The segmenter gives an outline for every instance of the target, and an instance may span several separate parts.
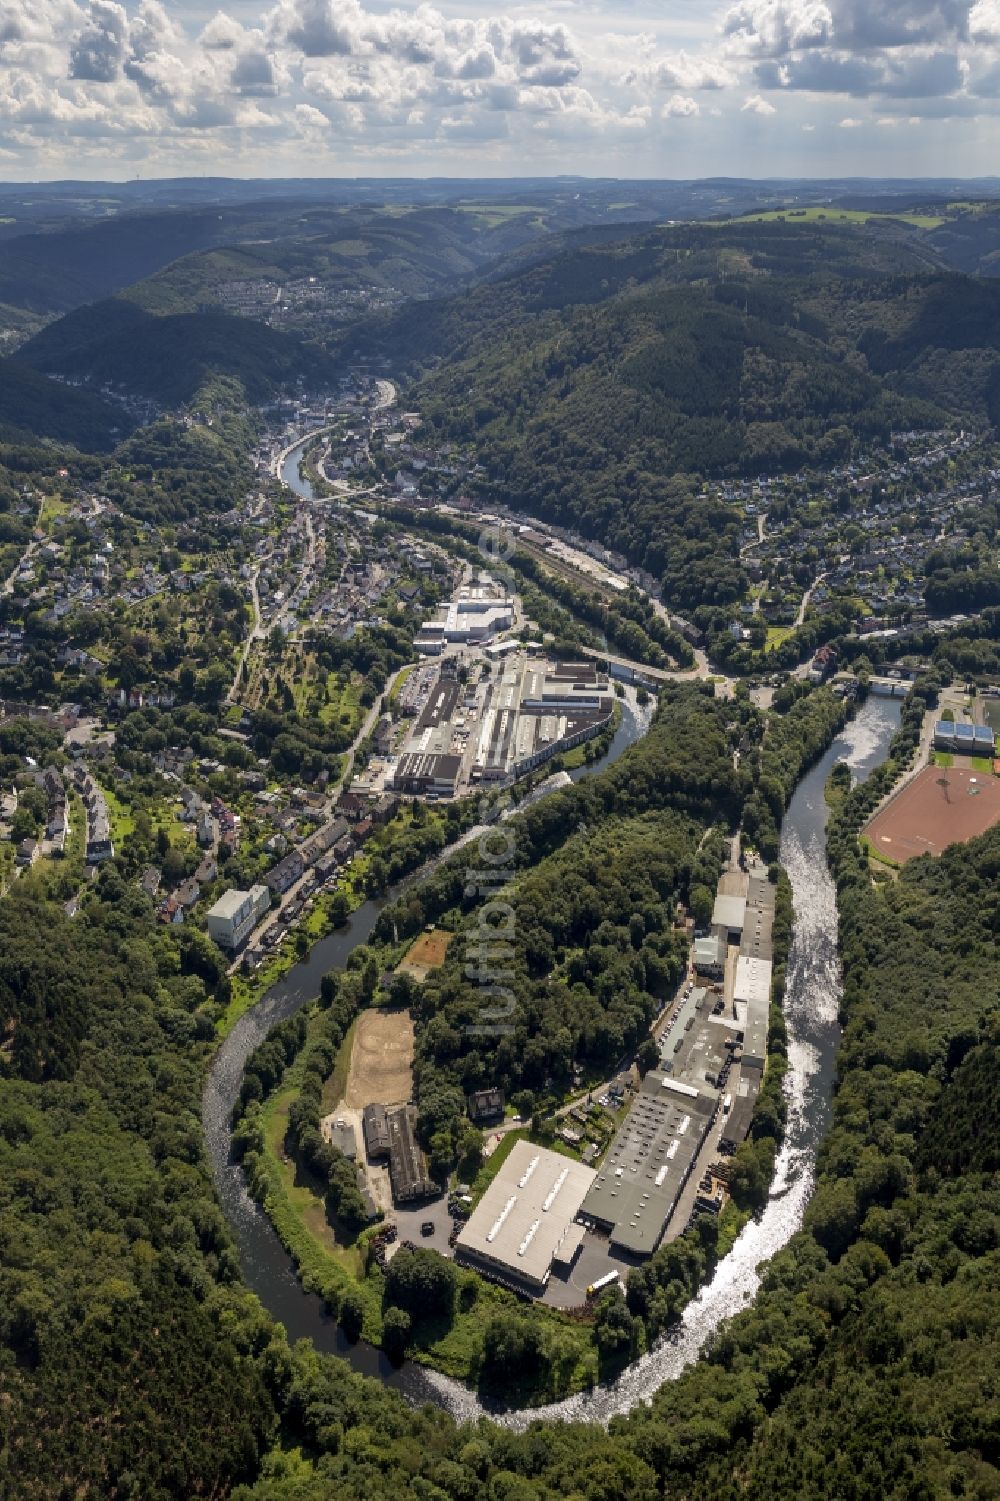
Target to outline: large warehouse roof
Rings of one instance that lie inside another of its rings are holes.
[[[740,954],[737,961],[733,998],[736,1003],[758,1002],[766,1007],[769,1005],[772,973],[772,960]]]
[[[555,1255],[596,1175],[593,1170],[572,1159],[522,1140],[517,1142],[458,1237],[456,1247],[458,1255],[499,1276],[541,1292]]]
[[[713,926],[733,930],[742,930],[745,921],[746,907],[746,898],[739,896],[718,895],[715,901],[712,920]]]
[[[714,1116],[717,1100],[698,1089],[659,1071],[649,1071],[628,1116],[616,1136],[583,1206],[583,1215],[609,1228],[612,1245],[634,1254],[649,1255],[656,1249],[666,1224]]]

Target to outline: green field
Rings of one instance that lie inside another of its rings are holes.
[[[985,723],[996,732],[1000,734],[1000,698],[988,698],[983,701]]]
[[[767,636],[765,646],[765,652],[770,652],[779,646],[794,633],[795,626],[772,626],[767,628]]]
[[[873,220],[880,220],[901,222],[917,228],[931,230],[946,222],[943,215],[922,214],[914,211],[903,211],[896,213],[828,208],[819,205],[803,208],[771,210],[745,216],[738,220],[726,221],[730,223],[785,221],[789,222],[866,223]]]

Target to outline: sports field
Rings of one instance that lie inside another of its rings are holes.
[[[437,929],[432,931],[421,933],[411,946],[398,966],[398,972],[406,974],[419,981],[423,981],[430,972],[443,964],[450,943],[454,934],[447,931]]]
[[[875,853],[897,865],[922,854],[938,855],[948,844],[966,841],[986,831],[1000,820],[1000,779],[982,771],[954,765],[950,767],[927,766],[868,824],[863,833]]]
[[[414,1024],[408,1011],[370,1009],[361,1014],[355,1028],[349,1071],[343,1102],[347,1107],[359,1110],[371,1103],[390,1105],[405,1103],[412,1097],[412,1067],[414,1047]]]

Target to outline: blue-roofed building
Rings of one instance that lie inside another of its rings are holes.
[[[974,726],[970,724],[943,720],[935,723],[934,732],[934,747],[938,750],[993,757],[995,738],[993,730],[987,726]]]

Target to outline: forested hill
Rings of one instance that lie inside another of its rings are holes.
[[[162,311],[191,310],[198,303],[185,300],[190,291],[203,298],[215,278],[275,273],[292,276],[339,269],[346,281],[377,280],[380,267],[385,281],[401,279],[401,288],[414,293],[434,289],[544,232],[548,215],[543,204],[535,214],[489,216],[431,204],[414,210],[321,204],[289,193],[279,201],[173,208],[158,212],[125,213],[99,222],[71,222],[6,239],[0,274],[0,305],[42,313],[62,313],[142,281],[178,260],[187,268],[174,282],[168,277],[158,301]],[[236,258],[227,265],[228,251]]]
[[[156,317],[128,300],[114,298],[78,309],[46,327],[18,351],[11,363],[99,386],[106,383],[125,392],[147,396],[171,407],[186,402],[213,374],[239,379],[250,401],[262,401],[279,386],[300,376],[315,384],[332,377],[327,357],[297,337],[253,321],[220,313],[186,314]]]
[[[308,212],[279,225],[280,233],[263,239],[246,239],[187,255],[131,286],[125,296],[154,312],[196,311],[217,301],[221,287],[261,278],[279,285],[313,276],[331,293],[367,288],[413,297],[445,294],[473,279],[509,254],[546,242],[549,236],[545,214],[466,212],[451,207],[428,207],[406,211],[364,210]]]
[[[588,1501],[714,1501],[737,1494],[758,1501],[930,1501],[946,1496],[992,1501],[1000,1490],[997,1348],[1000,1331],[1000,1074],[999,830],[937,859],[911,862],[896,881],[875,888],[854,837],[859,823],[885,783],[881,777],[840,806],[830,838],[841,903],[845,1025],[833,1124],[820,1158],[816,1192],[803,1229],[772,1262],[755,1304],[726,1327],[708,1357],[604,1434],[588,1428],[539,1424],[521,1438],[487,1425],[455,1432],[438,1418],[404,1413],[393,1397],[315,1363],[298,1387],[290,1420],[312,1458],[282,1465],[268,1478],[237,1492],[239,1501],[318,1501],[332,1493],[351,1501],[375,1490],[398,1496],[584,1498]],[[635,1273],[629,1278],[628,1307],[638,1318],[647,1313],[648,1285]],[[341,1427],[362,1421],[369,1440],[362,1455],[340,1438]]]
[[[28,367],[8,359],[0,361],[0,441],[32,440],[39,437],[51,439],[91,452],[109,450],[135,426],[124,408],[94,394],[49,379]]]
[[[485,471],[484,490],[608,542],[662,578],[669,598],[680,608],[734,599],[743,589],[733,514],[701,497],[702,478],[784,471],[845,461],[863,444],[905,427],[939,425],[951,418],[985,424],[994,419],[1000,379],[1000,286],[934,271],[908,245],[820,224],[745,223],[645,231],[613,245],[579,247],[465,295],[406,310],[349,338],[425,373],[413,398],[439,436],[472,446]],[[976,316],[960,316],[969,297]]]

